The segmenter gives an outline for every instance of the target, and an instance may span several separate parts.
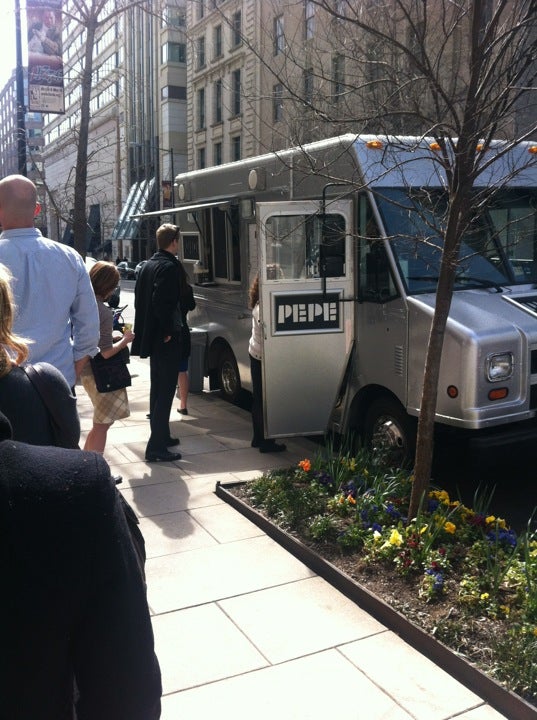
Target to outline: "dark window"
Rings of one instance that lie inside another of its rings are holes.
[[[241,136],[239,135],[231,138],[231,157],[232,161],[236,161],[241,159]]]
[[[344,91],[345,61],[344,57],[340,55],[335,55],[332,59],[332,94],[334,102],[338,102]]]
[[[232,46],[236,47],[242,43],[242,14],[240,10],[233,14],[232,19]]]
[[[162,46],[162,63],[171,62],[186,63],[186,45],[183,43],[169,42]]]
[[[283,85],[279,83],[273,86],[273,121],[278,122],[282,121],[283,117]]]
[[[205,51],[205,36],[202,36],[197,39],[197,68],[199,69],[204,67],[206,62]]]
[[[241,70],[239,69],[232,72],[232,115],[239,115],[241,112]]]
[[[205,128],[205,88],[202,88],[197,91],[198,106],[197,104],[198,116],[198,122],[197,129],[200,130]]]
[[[214,28],[213,35],[213,43],[214,58],[218,58],[222,56],[223,52],[222,33],[222,27],[223,26],[219,25]]]
[[[274,55],[278,55],[283,52],[285,48],[284,27],[284,19],[283,14],[274,18],[273,29],[274,45],[273,49],[274,51]]]
[[[222,144],[221,142],[217,142],[214,146],[213,151],[213,163],[215,166],[223,164],[222,163]]]
[[[200,170],[206,167],[206,151],[205,147],[202,147],[197,149],[197,166]]]
[[[214,83],[214,123],[221,123],[223,118],[222,113],[222,80],[220,79]]]
[[[310,0],[305,0],[304,6],[305,28],[305,39],[309,39],[313,38],[314,34],[315,16],[315,7],[314,3]]]
[[[186,87],[182,86],[166,86],[161,89],[161,98],[163,99],[186,100]]]

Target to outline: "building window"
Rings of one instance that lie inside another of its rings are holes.
[[[345,62],[344,56],[336,54],[332,59],[332,95],[333,101],[337,103],[340,99],[344,92]]]
[[[235,47],[239,46],[242,42],[242,14],[240,10],[233,14],[232,19],[232,46]]]
[[[241,136],[239,135],[231,138],[231,160],[236,161],[241,159]]]
[[[186,47],[185,43],[167,42],[162,47],[162,63],[171,62],[186,63]]]
[[[310,106],[313,102],[313,73],[312,69],[306,69],[303,76],[304,92],[304,102]]]
[[[198,7],[197,8],[197,19],[200,20],[204,17],[205,13],[205,0],[197,0]]]
[[[274,18],[273,29],[274,46],[273,49],[275,56],[280,54],[284,51],[285,47],[284,30],[284,19],[283,14]]]
[[[273,86],[273,121],[278,122],[282,121],[283,117],[283,85],[279,83]]]
[[[169,85],[161,88],[161,99],[164,100],[168,99],[177,100],[186,100],[186,87],[182,86],[177,86]]]
[[[222,31],[222,25],[219,25],[214,28],[213,35],[213,42],[214,58],[218,58],[222,56],[223,52]]]
[[[199,130],[205,129],[205,88],[200,88],[197,92],[197,121],[198,119],[197,128]]]
[[[313,38],[314,34],[315,16],[315,6],[313,0],[305,0],[304,6],[305,26],[305,39],[309,39]]]
[[[205,48],[205,36],[200,36],[197,40],[197,69],[200,69],[204,67],[206,63]]]
[[[213,163],[215,166],[223,164],[222,163],[222,142],[218,142],[214,144],[213,153]]]
[[[334,13],[339,17],[346,17],[346,4],[345,0],[334,0]]]
[[[186,10],[183,8],[166,8],[165,13],[163,17],[163,21],[162,26],[164,27],[167,25],[178,28],[184,28],[186,25]]]
[[[232,72],[232,114],[236,116],[241,113],[241,70],[239,69]]]
[[[221,123],[223,119],[222,100],[223,95],[222,90],[222,80],[220,79],[214,83],[214,123]]]
[[[198,169],[202,169],[206,167],[206,151],[205,147],[202,147],[197,149],[197,165]]]

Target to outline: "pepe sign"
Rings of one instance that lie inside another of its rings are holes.
[[[320,293],[288,294],[273,294],[274,306],[275,334],[294,332],[342,331],[341,324],[340,301],[339,292],[328,292],[324,294]]]

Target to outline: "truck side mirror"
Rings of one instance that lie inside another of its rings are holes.
[[[336,226],[331,227],[328,223],[326,215],[320,215],[321,227],[321,242],[319,250],[319,274],[321,278],[334,277],[339,277],[345,275],[345,236],[340,227]]]

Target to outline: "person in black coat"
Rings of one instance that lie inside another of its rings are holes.
[[[146,462],[181,460],[181,453],[170,452],[168,448],[179,443],[178,439],[171,437],[169,419],[177,382],[181,356],[182,312],[180,302],[180,292],[182,277],[182,267],[177,257],[180,227],[170,224],[162,224],[156,232],[158,250],[145,264],[141,270],[135,288],[135,309],[134,330],[135,336],[130,354],[150,358],[150,403],[149,412],[151,431],[145,453]]]
[[[125,507],[111,477],[109,467],[99,454],[60,448],[35,446],[12,440],[10,422],[0,413],[0,566],[3,586],[0,602],[0,717],[12,720],[138,720],[157,720],[160,716],[161,681],[146,596],[143,568],[129,529]]]

